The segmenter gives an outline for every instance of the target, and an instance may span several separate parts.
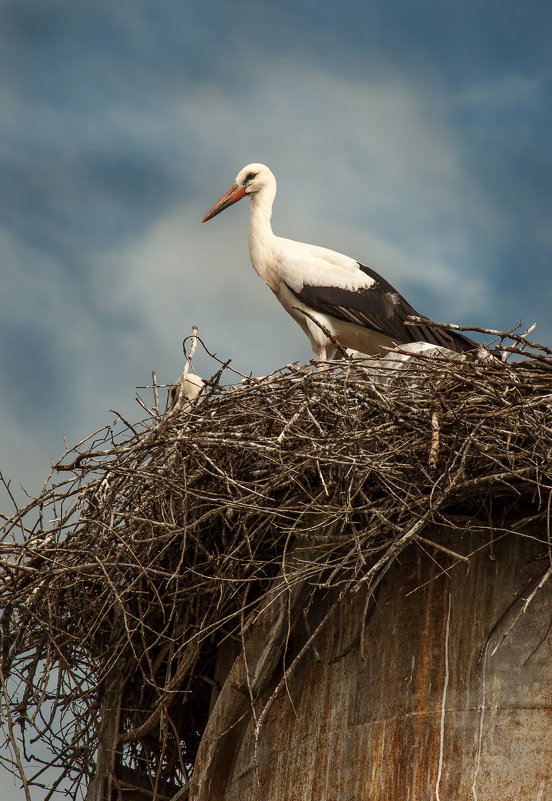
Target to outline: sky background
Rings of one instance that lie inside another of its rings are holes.
[[[257,160],[269,164],[280,185],[273,220],[275,233],[341,250],[383,273],[419,311],[437,319],[506,329],[518,322],[538,323],[533,338],[552,344],[550,264],[552,260],[551,50],[552,4],[544,2],[413,0],[279,0],[205,0],[193,3],[182,0],[0,0],[0,468],[16,492],[20,483],[35,495],[52,461],[63,453],[63,435],[73,444],[113,419],[112,408],[135,420],[144,416],[135,400],[136,386],[150,383],[153,368],[162,383],[175,379],[183,368],[182,341],[195,322],[210,349],[245,373],[265,374],[288,362],[312,357],[307,340],[250,268],[247,245],[248,208],[245,200],[203,227],[200,221],[246,163]],[[218,366],[198,351],[197,371],[210,376]],[[4,493],[0,508],[11,511]]]

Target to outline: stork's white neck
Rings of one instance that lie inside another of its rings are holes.
[[[255,270],[274,292],[278,292],[280,281],[276,272],[275,253],[275,244],[277,239],[273,233],[270,222],[272,213],[272,208],[276,192],[276,186],[267,185],[251,196],[250,214],[249,245],[251,263]]]

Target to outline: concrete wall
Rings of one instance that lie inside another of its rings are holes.
[[[252,719],[244,733],[223,801],[430,801],[522,801],[552,801],[552,580],[543,586],[507,636],[503,637],[523,605],[519,595],[526,597],[549,565],[543,545],[513,534],[486,548],[489,535],[452,536],[437,532],[432,536],[465,555],[481,547],[469,560],[444,571],[436,563],[447,566],[453,561],[441,552],[412,546],[388,573],[379,588],[375,604],[363,630],[364,654],[359,636],[365,600],[361,592],[342,601],[317,644],[318,656],[311,648],[284,691],[273,701],[255,744]]]

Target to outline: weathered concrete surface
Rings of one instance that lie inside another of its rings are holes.
[[[379,589],[376,604],[364,630],[364,659],[358,646],[346,651],[358,636],[364,601],[361,592],[341,604],[317,645],[319,661],[312,649],[268,712],[255,747],[251,720],[245,732],[224,797],[225,801],[434,801],[552,801],[552,655],[551,650],[552,580],[543,587],[506,638],[502,637],[522,605],[516,595],[548,566],[541,547],[512,534],[443,574],[435,561],[416,546],[409,549],[387,575]],[[484,545],[487,536],[447,537],[436,533],[433,538],[467,554]],[[442,564],[451,564],[449,558],[434,550],[431,555]]]

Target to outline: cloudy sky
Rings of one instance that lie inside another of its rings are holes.
[[[209,347],[244,373],[263,374],[294,360],[310,359],[310,345],[250,268],[247,247],[248,204],[245,200],[205,226],[199,222],[246,162],[265,161],[277,176],[279,189],[273,221],[276,233],[344,251],[385,274],[419,311],[439,319],[503,328],[536,322],[535,339],[552,342],[550,265],[552,254],[551,58],[552,5],[541,1],[409,0],[279,0],[205,0],[193,3],[180,0],[0,0],[0,327],[0,468],[6,477],[36,493],[51,461],[63,452],[63,434],[74,443],[113,418],[113,408],[136,420],[143,415],[134,398],[136,386],[149,383],[153,368],[162,383],[178,377],[183,365],[181,343],[195,322]],[[197,371],[211,375],[217,365],[198,352]]]
[[[263,374],[294,360],[306,361],[311,355],[306,338],[289,320],[248,264],[246,200],[203,227],[199,222],[248,161],[266,161],[278,177],[279,193],[273,220],[276,233],[342,250],[385,274],[419,311],[439,319],[500,328],[536,322],[535,339],[552,344],[550,265],[552,261],[551,57],[552,4],[534,0],[415,0],[231,0],[93,0],[0,0],[0,374],[0,468],[6,478],[37,493],[51,460],[63,453],[63,434],[73,443],[113,419],[112,408],[139,420],[134,388],[149,383],[152,368],[163,383],[178,377],[183,365],[181,343],[195,322],[209,347],[244,373]],[[198,352],[197,371],[210,376],[218,365]],[[2,798],[22,797],[9,781]],[[8,497],[2,495],[0,508],[10,511]]]

